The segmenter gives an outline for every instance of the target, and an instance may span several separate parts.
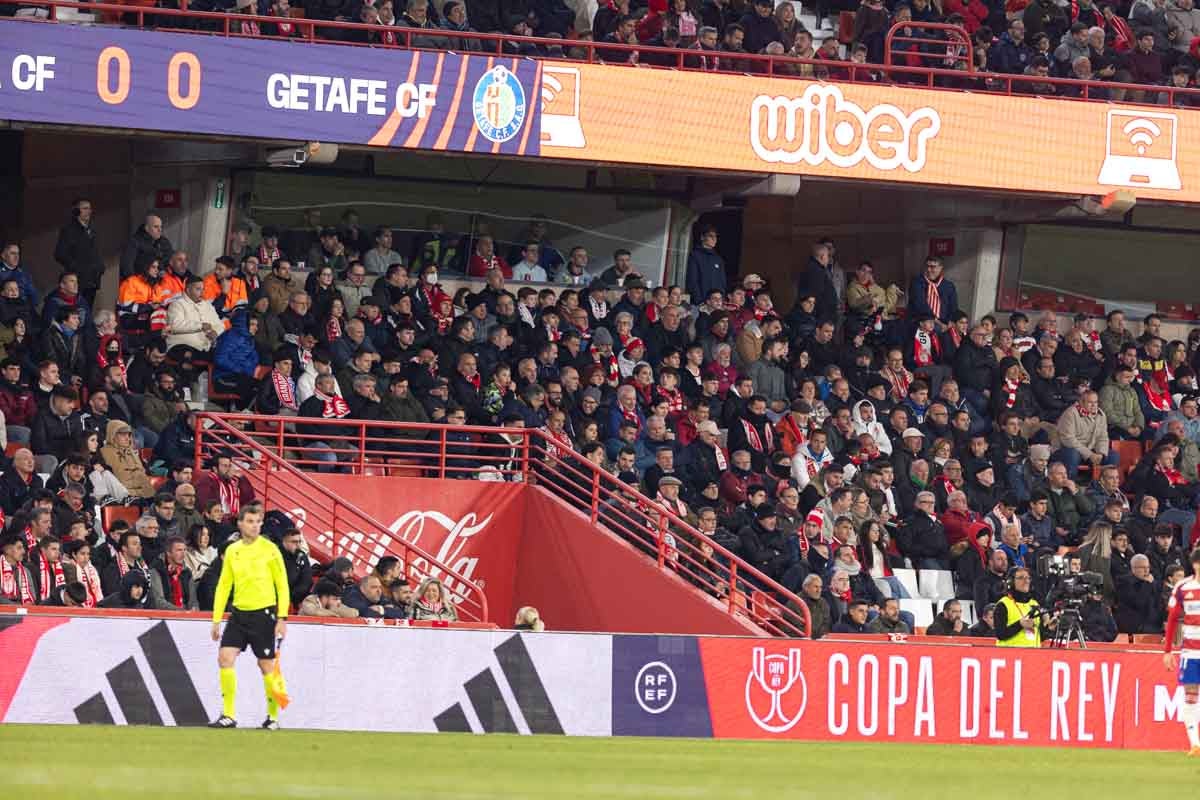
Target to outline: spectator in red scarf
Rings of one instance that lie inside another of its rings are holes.
[[[908,294],[909,312],[914,318],[920,315],[928,315],[934,318],[938,329],[944,329],[958,314],[958,298],[955,284],[944,276],[944,265],[941,259],[934,255],[926,259],[924,272],[913,278]]]
[[[255,500],[255,493],[248,480],[243,476],[238,475],[236,466],[228,455],[221,454],[215,457],[208,470],[200,474],[195,483],[198,508],[206,508],[210,500],[219,502],[226,517],[235,516],[242,506]]]
[[[489,235],[483,235],[476,239],[474,252],[471,256],[468,265],[467,273],[469,277],[481,278],[485,277],[490,269],[496,268],[500,269],[506,279],[512,279],[512,269],[495,251],[493,238]]]
[[[118,540],[118,547],[117,552],[112,561],[101,571],[101,580],[106,596],[114,593],[120,590],[124,578],[130,572],[141,572],[145,577],[148,567],[142,555],[142,543],[141,536],[134,529],[129,529],[122,532]]]
[[[186,565],[187,544],[182,537],[172,536],[167,539],[162,555],[152,564],[149,571],[150,605],[159,610],[194,611],[199,609],[196,594],[196,584],[193,580],[191,571]]]
[[[327,436],[329,440],[313,438],[305,440],[304,447],[309,450],[304,456],[318,461],[317,471],[328,472],[335,467],[339,459],[348,460],[353,457],[353,453],[337,453],[334,449],[343,450],[355,449],[351,443],[341,438],[353,432],[353,428],[317,424],[297,424],[297,433],[303,436],[314,437]],[[307,419],[326,420],[337,420],[346,418],[350,413],[349,403],[337,392],[337,381],[331,373],[317,375],[314,387],[314,393],[300,405],[299,416]]]
[[[64,577],[67,583],[79,583],[85,587],[85,598],[81,605],[90,608],[96,607],[104,595],[100,577],[96,568],[91,562],[92,547],[84,540],[73,540],[65,543],[62,548]]]
[[[35,589],[29,572],[24,565],[26,550],[24,539],[17,533],[10,533],[0,538],[0,604],[35,605],[36,601]]]
[[[65,585],[66,581],[61,558],[61,541],[52,534],[41,538],[36,549],[29,558],[29,572],[33,582],[33,592],[38,603],[43,604],[50,600],[58,589]]]

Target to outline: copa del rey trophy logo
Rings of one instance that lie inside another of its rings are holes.
[[[807,685],[801,669],[801,650],[791,647],[786,654],[766,654],[766,648],[759,646],[752,649],[752,666],[747,678],[745,690],[746,708],[752,720],[763,730],[772,733],[783,733],[794,727],[803,716],[807,702]]]

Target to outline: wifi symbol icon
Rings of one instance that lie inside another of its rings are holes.
[[[1183,188],[1178,161],[1178,142],[1179,118],[1175,113],[1144,110],[1108,109],[1106,116],[1107,124],[1104,159],[1097,181],[1100,185],[1159,190],[1179,191]]]
[[[1139,155],[1145,155],[1146,151],[1162,134],[1160,127],[1150,120],[1142,118],[1138,118],[1130,121],[1123,126],[1122,130]]]

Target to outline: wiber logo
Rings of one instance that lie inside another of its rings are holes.
[[[749,140],[755,153],[768,163],[821,165],[827,163],[840,168],[854,167],[864,162],[879,170],[890,171],[902,168],[910,172],[919,172],[926,164],[929,142],[940,132],[941,120],[936,110],[928,107],[918,108],[910,114],[891,104],[880,104],[867,109],[846,99],[838,86],[813,84],[799,98],[759,95],[751,104]]]

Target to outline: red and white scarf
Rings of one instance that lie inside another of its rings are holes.
[[[170,596],[170,602],[176,607],[181,609],[184,605],[184,600],[182,582],[182,575],[183,567],[168,564],[166,568],[169,586]]]
[[[912,374],[906,369],[902,369],[898,372],[889,367],[884,367],[881,373],[883,378],[888,381],[891,388],[890,394],[893,400],[897,402],[901,402],[907,397],[909,386],[913,378]]]
[[[939,339],[931,333],[919,328],[914,335],[914,362],[918,367],[922,367],[934,365],[940,355],[941,347]]]
[[[597,301],[589,294],[588,301],[590,305],[591,314],[592,318],[598,322],[605,320],[608,314],[608,304],[605,300]]]
[[[1168,391],[1161,389],[1157,380],[1153,379],[1142,381],[1142,386],[1144,390],[1148,401],[1151,407],[1160,412],[1169,412],[1171,409],[1171,398]]]
[[[295,385],[291,378],[284,375],[277,370],[272,370],[271,377],[273,386],[281,406],[293,410],[298,410],[298,406],[295,395]]]
[[[573,449],[570,437],[563,431],[556,434],[546,426],[540,429],[542,434],[546,437],[546,447],[547,455],[556,458],[562,458],[563,454],[571,452]]]
[[[27,525],[22,531],[21,533],[26,545],[27,552],[32,553],[36,550],[38,543],[34,537],[32,531],[31,526]]]
[[[254,21],[248,21],[244,20],[239,22],[240,34],[247,36],[257,37],[261,36],[261,32],[259,24]]]
[[[29,582],[29,574],[21,564],[12,565],[4,558],[0,557],[0,595],[13,600],[18,600],[21,605],[34,605],[35,601]],[[20,578],[16,577],[19,570],[21,574]]]
[[[122,554],[118,552],[115,560],[118,570],[119,576],[122,577],[132,568],[136,568],[146,573],[147,568],[145,562],[139,559],[132,566],[127,562]]]
[[[668,390],[660,386],[657,391],[659,398],[667,401],[668,405],[668,415],[677,418],[686,413],[686,401],[681,391],[677,389]]]
[[[236,515],[240,508],[240,489],[237,479],[231,479],[227,481],[222,479],[214,474],[219,491],[221,504],[225,512],[229,515]]]
[[[351,412],[347,402],[340,396],[335,393],[331,395],[325,395],[319,391],[314,391],[314,395],[320,399],[323,403],[322,418],[327,419],[340,419],[346,416]]]
[[[1086,418],[1092,416],[1092,413],[1086,409],[1082,403],[1076,403],[1075,408],[1079,416]]]
[[[620,377],[618,361],[615,355],[611,355],[607,357],[603,356],[595,347],[591,347],[590,352],[594,362],[604,368],[606,372],[606,382],[611,383],[618,382]]]
[[[641,422],[636,410],[627,410],[623,407],[619,407],[620,412],[624,420],[637,426],[638,433],[640,434],[641,430]]]
[[[1165,476],[1171,486],[1177,486],[1186,484],[1187,482],[1180,471],[1172,467],[1165,468],[1160,465],[1155,468]]]
[[[791,434],[796,443],[797,450],[802,446],[807,445],[807,432],[801,428],[792,416],[789,414],[780,420],[778,425],[781,429],[782,434],[785,427]]]
[[[45,601],[50,597],[53,590],[65,584],[65,579],[62,566],[60,561],[56,561],[51,564],[43,557],[38,559],[39,565],[39,601]]]
[[[477,372],[470,376],[462,375],[463,379],[467,381],[476,391],[480,391],[481,387],[481,375]]]
[[[1004,407],[1011,410],[1015,405],[1019,384],[1017,381],[1011,381],[1006,379],[1003,384],[1002,388],[1005,395]]]
[[[331,316],[327,321],[325,327],[326,339],[331,344],[341,337],[342,333],[342,326],[339,319]]]
[[[549,342],[558,342],[561,338],[561,332],[555,327],[547,325],[544,326]]]
[[[686,505],[680,498],[673,501],[669,500],[659,491],[656,498],[656,502],[668,509],[674,515],[682,519],[686,520],[688,514],[688,510]]]
[[[718,470],[723,473],[728,469],[728,462],[722,448],[718,445],[713,445],[714,456]]]
[[[944,277],[939,277],[937,281],[931,281],[926,278],[927,286],[927,303],[930,309],[931,315],[936,319],[941,319],[941,298],[938,290]]]
[[[93,564],[89,563],[78,569],[78,579],[85,587],[87,594],[83,607],[95,608],[103,597],[102,584],[98,573]]]
[[[949,478],[948,478],[943,474],[936,477],[934,480],[935,485],[939,485],[943,487],[947,497],[952,493],[958,489]]]
[[[257,252],[259,263],[265,266],[262,268],[268,268],[281,258],[282,254],[278,247],[268,249],[265,245],[260,245]],[[278,23],[281,33],[285,35],[290,33],[291,23]],[[284,31],[285,26],[290,30]]]
[[[772,428],[769,424],[764,427],[766,446],[764,449],[763,438],[752,424],[743,418],[740,421],[751,449],[768,455],[774,451],[774,436]]]

